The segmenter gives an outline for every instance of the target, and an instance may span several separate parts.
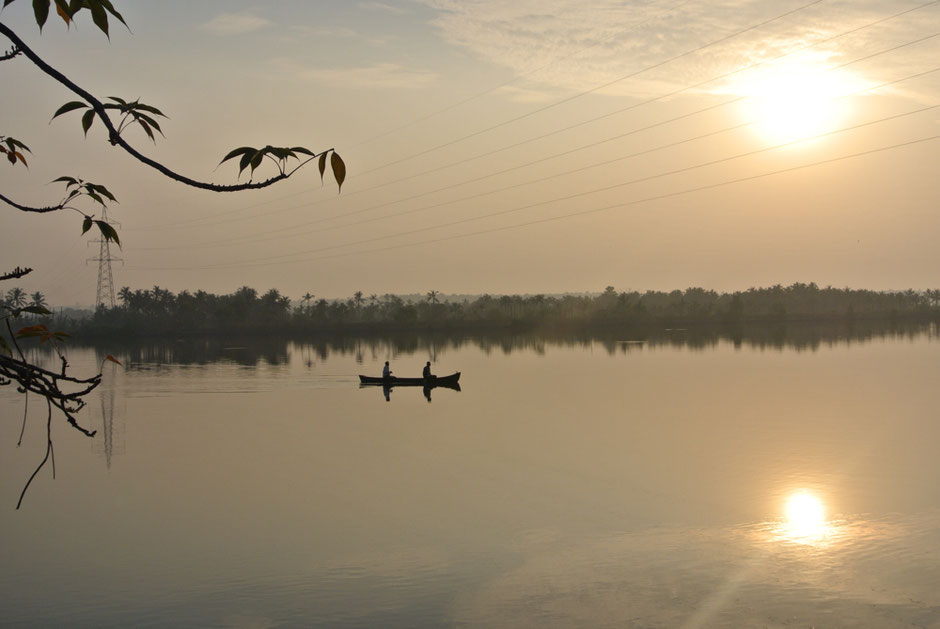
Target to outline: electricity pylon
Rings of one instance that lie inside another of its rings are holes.
[[[115,293],[111,263],[113,261],[123,262],[122,258],[111,257],[109,241],[102,235],[100,240],[90,241],[100,245],[98,258],[90,258],[85,263],[95,261],[99,263],[98,272],[96,302],[96,310],[104,306],[115,308]],[[106,208],[102,208],[101,220],[108,223],[108,218]],[[120,226],[120,223],[109,223],[113,226]]]

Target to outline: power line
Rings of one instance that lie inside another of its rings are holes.
[[[557,202],[564,201],[672,175],[776,150],[790,145],[833,135],[935,109],[940,105],[933,105],[921,109],[789,142],[703,163],[575,194],[450,222],[368,239],[310,250],[260,258],[251,261],[213,265],[178,267],[137,267],[155,270],[172,270],[242,268],[309,261],[322,258],[311,258],[300,260],[283,260],[279,262],[270,262],[282,258],[320,252],[343,247],[348,247],[440,229],[503,215]],[[473,232],[467,235],[476,235],[555,220],[562,218],[633,205],[752,180],[783,173],[790,172],[907,146],[936,139],[940,136],[932,136],[922,139],[856,153],[771,172],[654,196],[632,202],[621,203],[546,219],[539,219],[506,227]],[[411,244],[422,244],[450,239],[450,236]],[[354,255],[358,253],[369,253],[386,249],[364,251],[338,255]],[[392,246],[387,249],[401,248]]]
[[[825,0],[814,0],[806,4],[759,23],[735,32],[642,69],[603,84],[594,87],[546,106],[533,110],[524,114],[420,152],[385,164],[358,174],[357,178],[454,144],[529,117],[618,83],[709,48],[797,13],[824,1]],[[174,225],[179,226],[187,225],[203,220],[198,218],[167,226],[152,228],[159,229],[170,228]],[[356,191],[346,193],[346,197],[355,196]],[[658,100],[674,94],[665,95],[654,100]],[[934,4],[940,0],[933,0],[930,4]],[[365,192],[375,188],[371,188],[360,192]],[[244,208],[235,211],[241,212]]]
[[[262,235],[291,231],[296,232],[291,236],[304,236],[397,217],[476,198],[548,180],[553,178],[636,157],[747,126],[754,123],[752,121],[656,147],[651,149],[540,178],[417,208],[333,227],[299,233],[294,230],[304,225],[270,230]],[[425,196],[482,180],[563,156],[661,126],[675,121],[741,101],[748,97],[739,97],[614,136],[504,170],[446,186],[399,200],[384,203],[345,214],[349,216]],[[256,238],[257,234],[225,240],[189,245],[143,248],[138,250],[166,250],[195,247],[220,246],[261,242],[273,238]],[[824,72],[830,72],[940,36],[939,32],[917,39],[828,68]],[[839,98],[870,92],[894,84],[936,72],[939,68],[935,68],[845,95]],[[308,225],[320,223],[326,218],[304,223]]]
[[[550,104],[441,144],[432,147],[363,172],[361,175],[366,175],[438,150],[494,130],[573,101],[649,71],[702,51],[751,31],[758,29],[804,10],[825,0],[814,0],[797,8],[787,11],[772,18],[712,41],[708,43],[647,67],[594,87]]]

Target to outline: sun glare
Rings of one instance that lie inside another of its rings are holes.
[[[743,103],[746,118],[754,122],[754,126],[763,138],[774,144],[783,144],[808,139],[835,130],[848,115],[851,99],[845,96],[859,89],[860,82],[847,72],[836,70],[826,70],[822,64],[811,61],[795,61],[788,64],[759,68],[741,79],[736,86],[736,91],[748,97]]]
[[[813,537],[822,535],[825,531],[826,523],[824,506],[820,499],[813,495],[805,492],[801,492],[793,495],[788,498],[785,509],[788,527],[791,534],[797,537]]]

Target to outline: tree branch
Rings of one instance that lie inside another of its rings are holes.
[[[13,201],[1,193],[0,194],[0,200],[21,211],[33,213],[47,213],[61,210],[66,207],[62,204],[54,206],[49,206],[38,208],[31,207],[22,205]]]
[[[17,279],[22,277],[32,272],[33,268],[22,268],[18,266],[12,271],[4,274],[0,274],[0,281],[12,279]]]
[[[22,53],[21,49],[15,46],[11,47],[11,48],[0,55],[0,62],[8,60],[14,58]]]
[[[142,154],[124,140],[106,113],[103,103],[44,61],[34,52],[8,27],[0,22],[0,33],[5,36],[42,71],[63,85],[89,103],[108,130],[110,143],[119,146],[139,161],[157,170],[169,178],[193,187],[219,192],[230,192],[264,188],[289,177],[289,174],[281,173],[269,179],[260,182],[228,185],[214,184],[195,180],[177,173],[160,163]]]

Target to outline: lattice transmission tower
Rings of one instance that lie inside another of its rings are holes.
[[[119,262],[123,264],[123,260],[112,256],[110,250],[110,242],[102,235],[100,239],[90,242],[99,244],[99,256],[95,258],[89,258],[85,263],[97,261],[99,265],[98,270],[96,302],[96,310],[104,306],[111,308],[115,308],[115,293],[111,262]],[[120,223],[109,222],[106,207],[102,211],[101,220],[119,228]]]

